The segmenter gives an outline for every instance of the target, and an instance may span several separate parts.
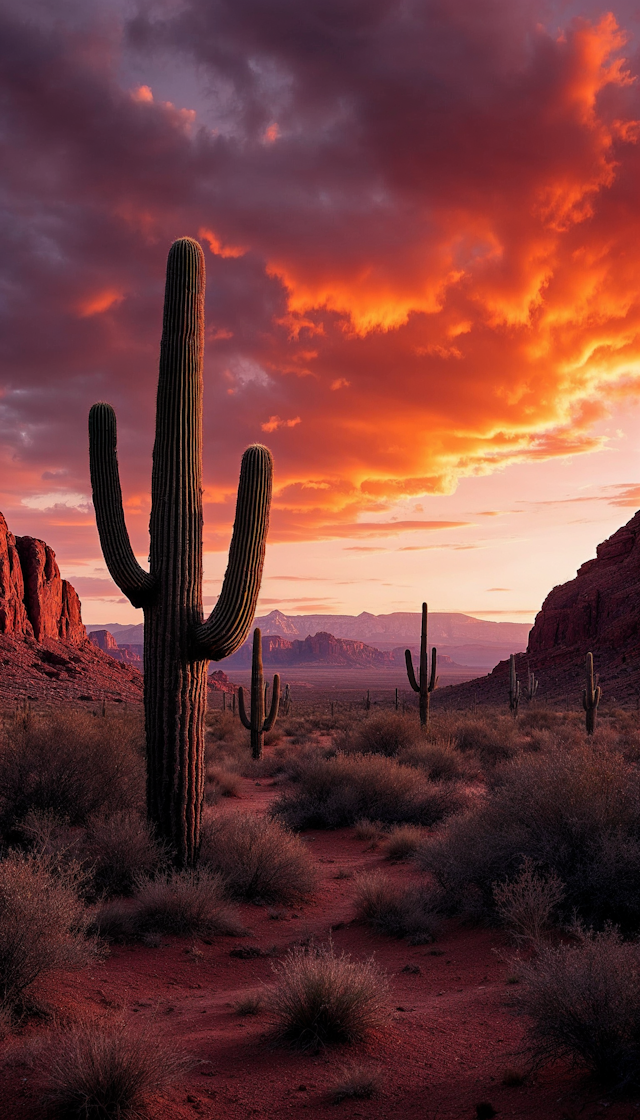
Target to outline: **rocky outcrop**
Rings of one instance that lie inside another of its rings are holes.
[[[77,644],[86,640],[86,631],[82,622],[80,601],[72,585],[61,578],[54,551],[42,541],[26,536],[16,538],[9,530],[4,518],[0,513],[0,633],[19,637],[33,637],[39,642],[47,638]]]
[[[592,652],[602,691],[602,708],[619,706],[640,708],[640,510],[629,522],[596,548],[596,557],[583,563],[574,579],[555,587],[546,598],[531,630],[526,653],[515,656],[518,674],[524,685],[529,670],[540,680],[535,703],[558,705],[571,709],[580,708],[585,675],[585,653]],[[435,706],[468,708],[478,705],[507,706],[509,663],[501,660],[488,676],[435,692]]]
[[[531,655],[553,654],[560,650],[565,655],[575,652],[624,650],[628,655],[640,647],[640,511],[628,523],[596,548],[596,557],[583,564],[574,579],[553,589],[544,601],[530,634],[527,652]]]
[[[143,660],[142,655],[142,647],[128,644],[119,645],[110,631],[105,629],[93,631],[89,634],[90,642],[116,660],[122,662],[133,665],[142,671]]]
[[[290,666],[314,664],[359,667],[390,667],[393,663],[393,655],[389,652],[383,652],[364,643],[346,639],[337,638],[327,632],[321,632],[314,635],[309,635],[303,640],[290,640],[279,635],[265,635],[262,640],[263,664],[270,666]],[[251,665],[252,644],[248,641],[231,657],[224,663],[234,667],[242,667]]]
[[[215,670],[209,673],[207,683],[210,690],[216,692],[223,692],[229,694],[234,694],[237,690],[237,685],[230,681],[227,675],[221,670]]]

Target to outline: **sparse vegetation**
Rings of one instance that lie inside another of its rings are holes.
[[[378,1069],[364,1063],[356,1063],[352,1065],[343,1067],[340,1075],[332,1087],[330,1093],[331,1099],[334,1104],[338,1104],[345,1100],[367,1100],[377,1095],[381,1086],[381,1075]]]
[[[273,813],[292,828],[336,828],[352,825],[362,817],[388,824],[397,823],[432,824],[460,809],[463,797],[452,783],[431,783],[411,767],[401,765],[391,758],[375,755],[340,755],[327,759],[311,758],[300,771],[293,789],[282,796],[273,806]]]
[[[144,763],[141,726],[138,717],[117,715],[96,719],[92,713],[60,709],[41,715],[32,715],[25,725],[15,723],[6,726],[0,739],[0,839],[7,843],[23,840],[21,825],[30,812],[48,813],[72,825],[85,825],[94,814],[140,810],[144,804]]]
[[[358,724],[348,725],[338,737],[337,744],[341,750],[363,754],[378,754],[394,758],[402,749],[414,744],[418,736],[418,729],[416,725],[403,717],[391,712],[381,712],[370,716]]]
[[[150,935],[168,934],[204,936],[241,934],[244,930],[236,914],[225,898],[223,878],[204,870],[197,871],[177,871],[151,879],[136,879],[134,895],[130,903],[114,902],[106,904],[98,913],[95,922],[100,935],[112,940],[132,940],[144,938]]]
[[[78,896],[78,875],[72,867],[64,871],[44,856],[10,853],[0,864],[0,1010],[12,1018],[32,1002],[36,982],[55,971],[77,969],[88,965],[97,955],[97,943],[88,934],[90,916]]]
[[[50,1113],[62,1120],[124,1120],[141,1116],[148,1101],[183,1075],[191,1064],[172,1039],[170,1043],[151,1030],[122,1021],[108,1024],[87,1021],[67,1033],[56,1033],[43,1053],[47,1068],[41,1079],[41,1096]]]
[[[638,1085],[640,1066],[640,955],[637,943],[624,942],[616,929],[610,927],[599,933],[577,931],[578,943],[543,948],[536,960],[519,966],[521,984],[514,1002],[517,1010],[526,1016],[528,1044],[534,1065],[563,1058],[588,1070],[608,1086],[619,1089]]]
[[[398,861],[405,860],[414,854],[418,849],[424,837],[423,830],[413,825],[399,825],[389,831],[384,839],[384,849],[386,858],[392,861]]]
[[[636,771],[622,756],[591,741],[577,745],[554,747],[539,753],[522,755],[502,767],[499,780],[489,791],[487,798],[463,816],[454,819],[435,836],[426,839],[417,854],[422,867],[435,875],[448,910],[484,917],[495,915],[494,884],[516,879],[528,858],[542,876],[554,876],[564,884],[566,894],[556,910],[561,920],[568,920],[575,909],[585,922],[601,927],[610,920],[632,931],[640,925],[640,791]]]
[[[357,961],[344,954],[337,955],[330,944],[311,948],[296,946],[288,952],[283,961],[275,966],[276,984],[267,1002],[276,1038],[297,1048],[315,1050],[332,1043],[353,1043],[363,1040],[371,1031],[384,1025],[387,1018],[387,981],[372,960]]]
[[[397,938],[407,937],[412,944],[425,944],[434,940],[440,924],[436,897],[426,888],[413,885],[408,887],[393,882],[387,875],[379,871],[361,874],[354,881],[354,902],[357,917],[379,932]]]
[[[234,899],[255,902],[283,904],[302,901],[314,893],[317,877],[312,860],[304,842],[275,820],[244,813],[233,813],[204,819],[201,864],[220,876],[227,894]]]
[[[497,913],[516,943],[535,949],[539,947],[545,935],[553,924],[552,919],[553,912],[561,903],[565,894],[564,886],[555,874],[542,875],[537,872],[529,860],[525,860],[522,869],[515,879],[494,885],[493,892]]]

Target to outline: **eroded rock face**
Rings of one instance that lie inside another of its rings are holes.
[[[632,648],[640,643],[640,510],[627,524],[598,546],[596,558],[583,563],[574,579],[553,589],[545,600],[529,635],[528,654],[537,655],[560,649],[584,652],[594,649],[615,651]]]
[[[20,637],[33,637],[33,629],[28,617],[24,599],[25,591],[21,565],[14,535],[9,531],[4,517],[0,513],[0,633],[10,633]]]
[[[44,542],[27,536],[15,538],[8,528],[4,517],[0,513],[0,634],[8,634],[19,638],[30,637],[39,642],[47,638],[78,644],[86,639],[86,631],[82,622],[80,601],[73,587],[66,580],[62,580],[53,550]]]

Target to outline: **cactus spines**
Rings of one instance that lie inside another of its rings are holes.
[[[516,668],[515,655],[511,653],[510,657],[509,696],[509,707],[514,719],[517,718],[520,696],[520,682],[517,677]]]
[[[596,676],[594,684],[593,660],[593,656],[590,651],[586,656],[586,687],[583,691],[583,705],[586,715],[586,733],[590,735],[594,734],[598,706],[601,696],[601,689],[598,684],[598,679]]]
[[[178,866],[193,865],[198,854],[204,785],[204,726],[207,662],[229,656],[245,639],[253,618],[262,575],[272,482],[271,452],[260,446],[250,447],[243,455],[228,566],[217,606],[205,622],[202,609],[202,420],[205,269],[202,249],[196,241],[184,237],[173,244],[168,256],[153,460],[150,529],[150,572],[144,571],[135,559],[125,524],[117,459],[116,417],[112,408],[103,402],[92,407],[89,419],[91,477],[98,529],[106,564],[116,584],[135,606],[145,609],[144,686],[147,762],[147,804],[149,818],[172,847]]]
[[[238,690],[238,706],[240,719],[245,728],[250,731],[252,756],[255,759],[261,759],[264,740],[264,733],[272,729],[277,719],[280,695],[280,679],[278,674],[274,675],[272,698],[269,713],[265,719],[265,704],[268,686],[263,677],[262,646],[261,629],[255,628],[253,636],[251,694],[251,708],[250,717],[247,716],[244,698],[244,690],[241,686]]]
[[[430,694],[437,687],[438,679],[436,675],[437,655],[436,647],[433,647],[431,657],[431,673],[428,672],[428,648],[427,644],[428,632],[428,611],[427,604],[423,602],[422,607],[421,640],[420,653],[419,677],[416,681],[411,652],[409,648],[405,650],[405,656],[408,679],[413,690],[419,693],[419,701],[420,723],[423,728],[428,727],[429,715],[429,702]]]

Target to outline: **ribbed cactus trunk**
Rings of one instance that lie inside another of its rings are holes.
[[[586,688],[583,692],[583,705],[586,715],[586,731],[587,735],[593,735],[595,730],[597,713],[599,703],[601,696],[601,688],[597,685],[597,677],[594,684],[593,654],[590,651],[586,656]]]
[[[135,560],[125,525],[117,463],[115,414],[107,404],[93,406],[89,423],[92,484],[98,527],[107,566],[118,587],[145,613],[144,668],[148,814],[161,836],[171,844],[178,866],[192,866],[198,854],[204,785],[204,725],[208,660],[226,657],[243,642],[253,619],[261,579],[271,491],[272,459],[266,448],[253,446],[243,456],[233,537],[223,588],[216,607],[206,622],[202,615],[202,425],[205,262],[199,243],[185,237],[173,244],[168,259],[153,460],[149,574]]]
[[[202,423],[205,277],[202,252],[196,252],[192,242],[178,241],[168,260],[156,411],[156,433],[153,456],[150,532],[150,572],[157,592],[145,610],[144,656],[146,733],[148,756],[148,805],[151,819],[162,823],[162,832],[177,842],[179,862],[191,862],[197,850],[204,789],[204,718],[206,702],[207,661],[195,656],[191,632],[202,620]]]

